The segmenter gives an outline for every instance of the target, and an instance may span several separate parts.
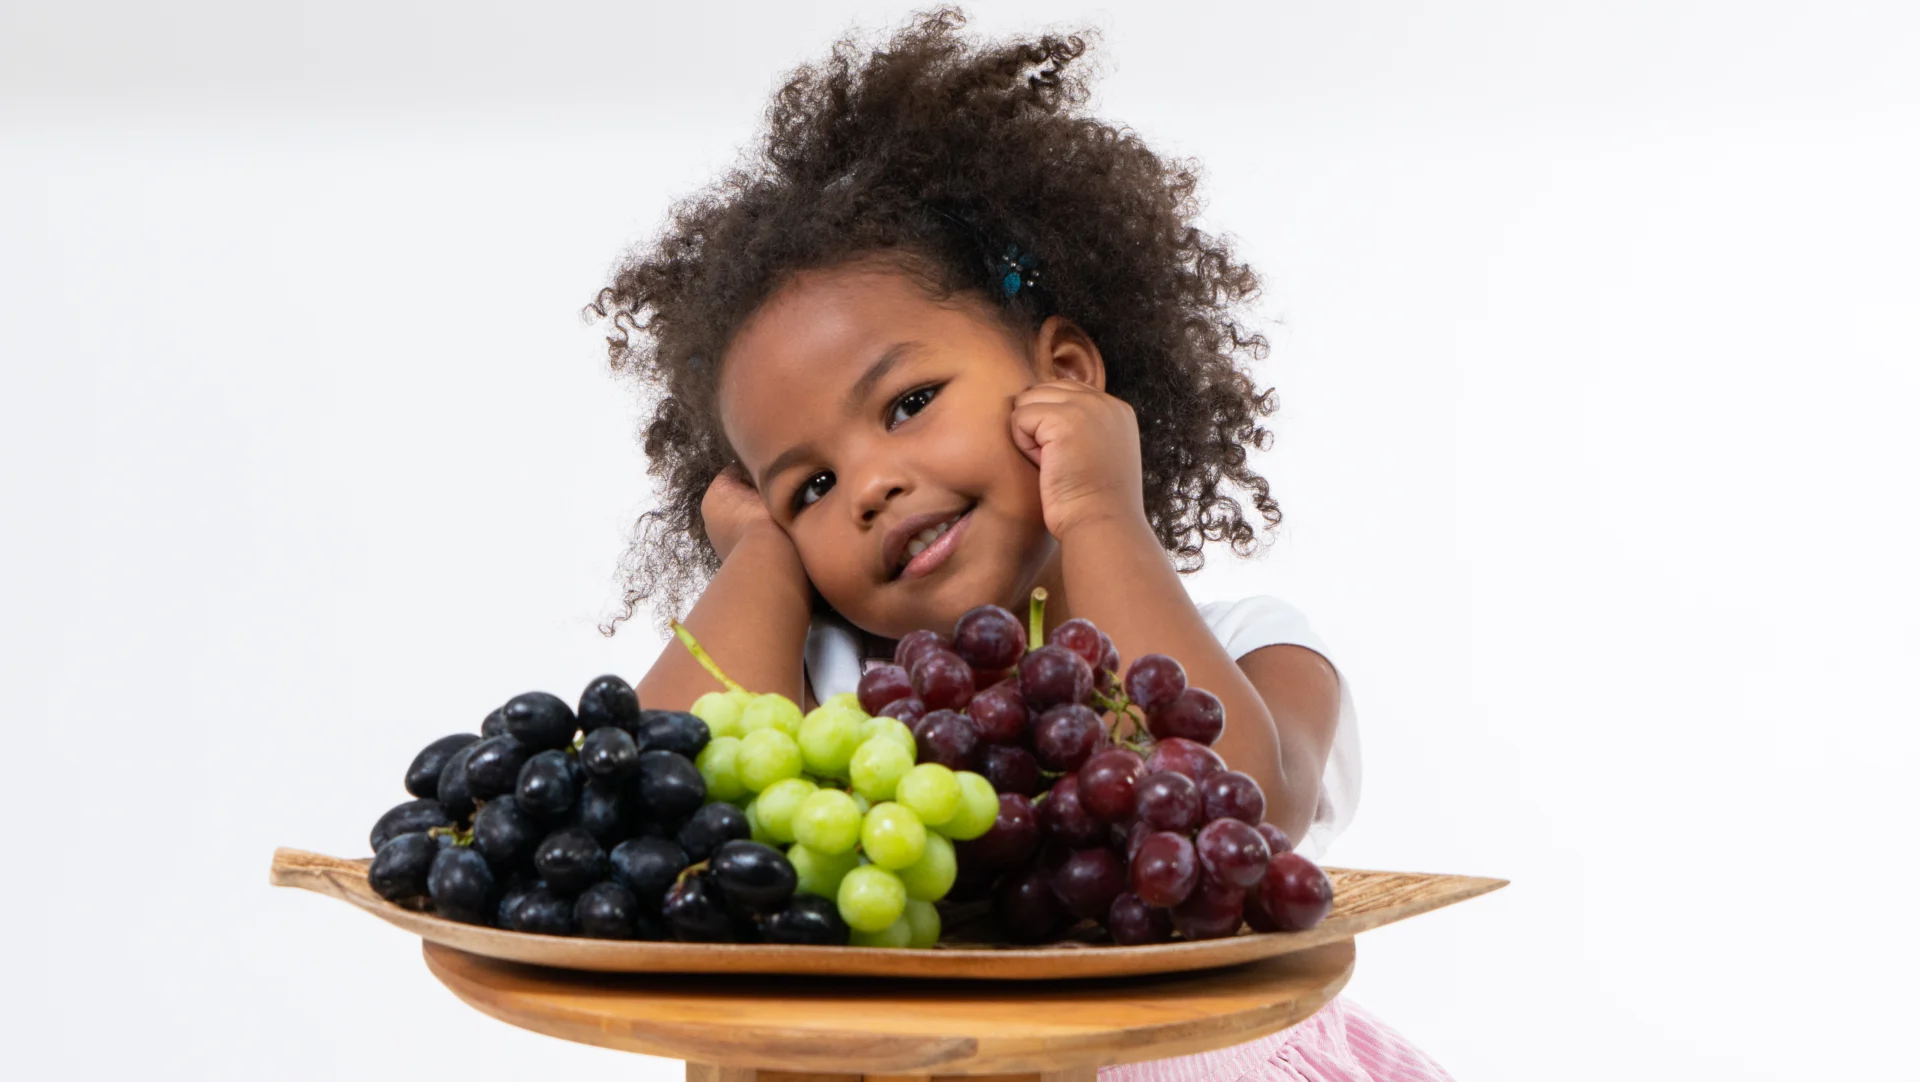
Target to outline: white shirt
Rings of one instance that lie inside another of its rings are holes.
[[[1236,600],[1199,603],[1196,608],[1231,657],[1237,660],[1258,649],[1272,645],[1297,645],[1316,652],[1333,664],[1331,654],[1299,610],[1274,596],[1256,595]],[[1361,758],[1354,706],[1344,675],[1340,679],[1339,715],[1333,742],[1323,776],[1317,807],[1305,839],[1298,839],[1298,849],[1317,861],[1353,818],[1360,792]],[[816,702],[838,693],[855,691],[862,671],[861,640],[857,630],[837,616],[816,617],[810,627],[804,653],[805,668]]]

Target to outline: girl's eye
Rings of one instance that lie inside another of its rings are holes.
[[[794,511],[797,512],[804,509],[817,499],[823,497],[833,484],[833,474],[824,471],[807,478],[794,496]]]
[[[914,389],[897,399],[889,413],[887,420],[889,429],[895,427],[907,418],[923,410],[938,393],[940,388],[933,386]],[[904,410],[905,416],[901,415]]]

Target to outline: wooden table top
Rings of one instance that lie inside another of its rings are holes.
[[[609,974],[550,969],[490,959],[427,942],[423,948],[429,970],[462,1000],[495,1018],[541,1033],[577,1042],[731,1068],[880,1075],[962,1075],[1061,1072],[1196,1053],[1252,1040],[1303,1020],[1339,992],[1352,973],[1356,953],[1351,939],[1245,965],[1192,973],[1117,979],[1003,983],[859,978]]]

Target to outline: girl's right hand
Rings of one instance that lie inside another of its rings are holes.
[[[757,490],[753,488],[738,464],[732,464],[719,473],[709,485],[703,498],[701,512],[708,540],[723,563],[744,536],[764,528],[776,534],[784,541],[790,541],[766,508]]]

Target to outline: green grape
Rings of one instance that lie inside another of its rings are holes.
[[[860,866],[860,858],[857,852],[851,851],[835,855],[822,854],[803,844],[796,844],[787,849],[786,855],[797,876],[797,891],[835,899],[843,878],[855,868]]]
[[[952,887],[957,875],[957,862],[953,843],[937,833],[927,832],[924,851],[920,859],[897,872],[905,887],[909,898],[922,902],[932,902],[945,897]]]
[[[889,716],[882,715],[872,717],[865,723],[862,733],[863,743],[878,736],[884,736],[898,743],[907,750],[910,756],[917,756],[917,745],[910,729],[906,724]]]
[[[855,791],[874,802],[889,800],[894,797],[898,782],[913,768],[913,752],[889,737],[882,736],[868,739],[857,748],[850,761],[849,772]]]
[[[854,798],[846,792],[830,789],[819,789],[806,797],[792,813],[790,831],[796,842],[819,853],[837,855],[851,852],[859,842],[863,815]]]
[[[742,742],[737,736],[714,737],[697,757],[695,764],[706,783],[706,797],[709,802],[722,801],[736,803],[748,793],[740,777],[738,767],[738,755]]]
[[[936,907],[926,901],[908,900],[902,920],[910,927],[910,938],[908,946],[915,949],[930,949],[937,944],[941,933],[941,921]]]
[[[707,725],[713,738],[744,736],[745,730],[741,723],[742,711],[752,698],[752,693],[740,690],[709,692],[704,694],[693,704],[691,712],[702,719]]]
[[[985,834],[993,825],[999,813],[998,796],[987,779],[976,773],[963,771],[956,774],[961,793],[961,807],[954,817],[940,828],[941,833],[954,840],[972,840]]]
[[[804,778],[794,777],[775,782],[762,791],[756,800],[760,824],[766,833],[783,845],[796,840],[791,827],[795,810],[808,798],[815,794],[819,787]]]
[[[776,841],[765,829],[761,824],[758,817],[757,800],[748,803],[744,809],[744,814],[750,829],[750,840],[769,845],[778,845]]]
[[[857,791],[850,791],[849,794],[855,802],[860,815],[863,817],[871,810],[872,802],[869,798]]]
[[[960,786],[953,771],[939,763],[922,763],[912,768],[897,784],[895,800],[912,810],[927,827],[938,827],[952,820],[960,808],[961,800]]]
[[[740,779],[749,791],[760,792],[779,781],[799,777],[804,765],[799,747],[792,737],[778,729],[764,728],[748,733],[742,740],[737,756],[737,767]]]
[[[756,696],[744,709],[741,716],[741,725],[748,734],[770,728],[783,732],[790,737],[797,737],[802,719],[800,708],[790,699],[775,692]]]
[[[891,870],[902,869],[919,860],[925,851],[927,830],[912,810],[893,802],[884,802],[874,806],[864,819],[861,831],[861,846],[865,856],[876,865]]]
[[[842,692],[831,696],[821,705],[845,710],[853,714],[863,721],[868,717],[860,704],[858,694],[854,692]]]
[[[863,741],[864,715],[824,704],[805,716],[800,727],[798,741],[808,771],[821,776],[846,777],[851,756]]]
[[[836,895],[836,901],[841,917],[851,928],[869,932],[878,932],[902,917],[908,899],[904,886],[898,878],[890,872],[875,865],[856,866],[843,877]]]
[[[868,932],[856,929],[851,930],[848,943],[853,946],[899,949],[909,947],[913,937],[913,927],[909,919],[904,915],[877,932]]]

